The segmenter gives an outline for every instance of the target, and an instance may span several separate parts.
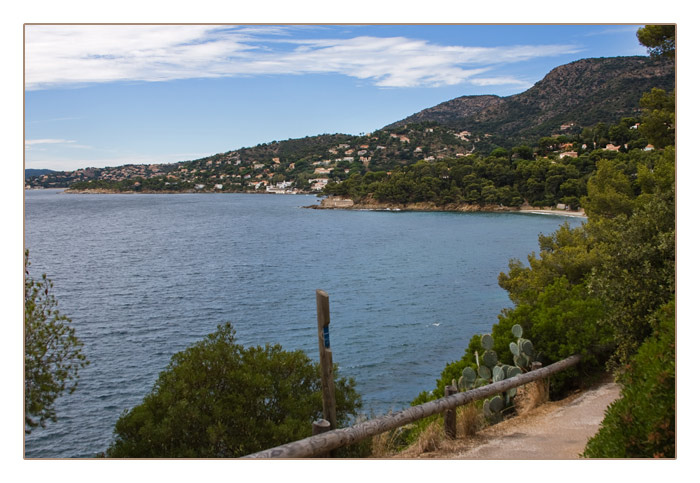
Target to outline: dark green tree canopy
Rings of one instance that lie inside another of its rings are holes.
[[[640,43],[645,46],[652,57],[666,57],[673,58],[675,54],[675,41],[676,29],[675,25],[647,25],[637,31],[637,37]]]
[[[312,422],[322,417],[322,405],[319,368],[301,350],[285,352],[279,344],[245,348],[236,342],[235,333],[230,323],[225,323],[203,340],[174,355],[168,367],[161,373],[152,390],[139,405],[122,415],[115,425],[115,440],[105,454],[109,457],[194,458],[237,457],[310,436]],[[335,385],[338,425],[344,425],[362,404],[354,388],[354,381],[336,376]]]

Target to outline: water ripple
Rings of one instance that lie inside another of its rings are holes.
[[[69,196],[48,190],[26,192],[25,233],[34,275],[45,273],[53,280],[60,311],[71,317],[91,363],[82,373],[78,391],[57,401],[58,422],[25,438],[27,457],[90,457],[110,446],[114,424],[122,412],[141,402],[174,354],[205,336],[226,320],[234,324],[239,342],[248,345],[279,343],[287,350],[303,349],[312,359],[317,360],[315,290],[320,287],[330,293],[332,349],[343,375],[355,377],[367,413],[379,414],[407,406],[420,391],[432,389],[446,363],[461,358],[472,334],[488,331],[502,308],[510,305],[507,294],[497,286],[498,273],[507,269],[509,258],[524,258],[537,248],[537,234],[552,232],[562,220],[555,217],[524,217],[515,215],[418,213],[338,212],[298,209],[310,203],[308,197],[227,195]]]

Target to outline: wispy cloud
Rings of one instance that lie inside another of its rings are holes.
[[[241,27],[192,25],[98,25],[66,26],[28,25],[26,29],[26,89],[31,90],[119,81],[164,81],[180,79],[262,75],[331,73],[354,77],[382,87],[444,86],[465,83],[482,84],[495,81],[479,77],[497,65],[526,61],[537,57],[554,56],[579,52],[579,47],[572,45],[534,45],[491,47],[440,45],[423,40],[403,37],[299,38],[305,33],[303,27],[281,26],[245,26]],[[511,82],[503,76],[500,82]],[[523,82],[511,79],[517,85]]]
[[[32,140],[25,140],[25,147],[29,146],[45,144],[61,144],[76,143],[72,140],[58,139],[34,139]]]
[[[45,138],[47,139],[37,139],[25,140],[25,150],[45,150],[44,145],[56,145],[68,147],[74,149],[91,149],[91,146],[80,144],[73,140],[59,139]]]

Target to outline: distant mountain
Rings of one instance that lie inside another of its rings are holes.
[[[600,122],[612,123],[623,117],[632,117],[639,114],[639,100],[643,93],[656,86],[667,91],[675,89],[675,64],[668,60],[657,60],[641,57],[594,58],[581,60],[555,68],[533,87],[522,93],[506,97],[489,95],[460,97],[427,109],[385,127],[394,128],[411,123],[433,121],[459,131],[464,130],[490,137],[489,143],[509,147],[526,142],[535,142],[542,137],[564,132],[571,133],[580,132],[581,127],[592,126]]]
[[[44,169],[25,169],[25,173],[24,175],[25,179],[32,178],[30,177],[40,176],[48,174],[55,173],[55,171],[54,170]]]

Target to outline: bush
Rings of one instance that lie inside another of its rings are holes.
[[[115,440],[106,452],[107,457],[188,457],[192,458],[215,457],[238,457],[310,436],[312,422],[322,417],[322,404],[319,369],[302,351],[286,352],[278,344],[245,348],[235,342],[235,332],[229,322],[203,340],[174,355],[168,367],[161,373],[152,390],[140,405],[123,414],[115,425]],[[347,423],[361,405],[360,398],[354,388],[354,381],[336,377],[335,386],[338,426]]]
[[[32,279],[29,274],[28,249],[24,255],[25,282],[24,287],[24,357],[25,433],[29,434],[36,426],[45,427],[47,421],[56,421],[55,400],[65,392],[71,393],[76,389],[80,370],[89,363],[82,351],[83,344],[76,336],[70,319],[58,311],[57,302],[52,293],[53,284],[44,273],[39,281]]]
[[[621,398],[610,405],[598,433],[589,440],[582,456],[592,458],[620,458],[675,457],[675,302],[670,302],[655,313],[655,333],[641,346],[619,379],[623,387]]]

